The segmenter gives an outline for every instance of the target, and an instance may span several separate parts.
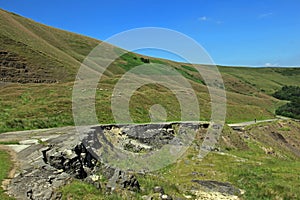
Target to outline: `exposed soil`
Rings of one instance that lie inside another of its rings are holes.
[[[15,53],[9,52],[5,50],[0,50],[0,81],[4,82],[8,82],[29,83],[54,83],[58,81],[44,75],[42,77],[36,70],[32,70],[32,66],[29,65],[25,59]]]
[[[282,141],[284,143],[288,143],[284,137],[282,137],[284,136],[279,133],[275,132],[271,132],[271,137],[275,139],[275,140]]]

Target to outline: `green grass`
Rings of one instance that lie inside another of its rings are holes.
[[[286,85],[290,85],[299,86],[300,74],[300,68],[261,68],[231,67],[219,67],[220,72],[225,74],[229,74],[239,79],[245,83],[251,85],[260,91],[270,95],[281,88],[282,86]]]
[[[6,86],[0,88],[0,132],[5,132],[9,131],[66,126],[74,124],[72,114],[72,83],[63,83],[59,84],[43,85],[30,84],[22,85],[14,84]],[[162,86],[152,85],[147,85],[142,87],[134,93],[130,100],[130,109],[132,118],[136,122],[149,122],[149,110],[152,105],[157,104],[164,106],[167,112],[169,121],[180,120],[181,116],[181,111],[177,99],[172,92]],[[261,119],[274,118],[273,111],[278,103],[270,97],[265,98],[238,94],[231,92],[227,92],[227,115],[226,122],[250,121],[254,119]],[[106,82],[100,85],[103,90],[97,90],[96,99],[96,109],[99,123],[114,123],[114,119],[111,110],[111,97],[113,86],[107,81],[111,79],[105,79]],[[200,120],[208,120],[210,117],[210,111],[209,96],[204,86],[197,83],[192,83],[197,95],[200,106]]]
[[[219,144],[221,150],[225,150],[226,155],[222,155],[212,152],[200,162],[193,159],[191,155],[197,155],[197,150],[190,148],[183,158],[174,165],[166,169],[161,173],[162,179],[167,181],[176,180],[175,183],[183,191],[192,186],[191,179],[228,181],[240,188],[246,191],[243,198],[248,199],[274,199],[278,198],[287,199],[300,199],[300,174],[299,170],[300,164],[300,159],[293,154],[290,150],[282,148],[279,141],[275,142],[271,140],[269,144],[264,140],[270,140],[268,135],[261,131],[260,136],[257,136],[260,127],[266,127],[270,128],[270,132],[279,127],[279,123],[275,122],[265,123],[259,125],[254,125],[247,130],[255,135],[256,139],[244,140],[234,132],[225,127],[222,136],[227,138],[227,144],[221,141]],[[278,153],[274,155],[267,155],[261,148],[261,146],[270,146]],[[291,137],[296,134],[300,124],[291,123],[290,128],[290,133]],[[199,172],[205,175],[198,177],[192,177],[191,172]],[[232,145],[227,145],[229,140]]]
[[[193,67],[185,65],[182,65],[181,67],[190,71],[197,72],[199,71]]]
[[[288,131],[292,130],[288,127],[283,127],[278,130],[282,131]]]
[[[234,173],[231,177],[231,181],[236,182],[238,187],[242,188],[246,190],[244,197],[246,199],[300,199],[300,181],[299,174],[300,161],[291,161],[271,159],[272,160],[266,160],[262,165],[252,164],[242,165],[238,168],[236,168]]]
[[[0,180],[1,184],[2,182],[5,178],[7,178],[9,171],[12,167],[12,162],[11,162],[9,154],[6,151],[0,150]],[[3,189],[0,186],[0,199],[3,200],[11,200],[14,198],[10,198],[7,194],[5,194]]]
[[[78,181],[73,181],[72,183],[66,186],[61,190],[63,195],[63,199],[65,200],[70,199],[70,198],[75,200],[86,199],[95,199],[95,197],[98,197],[98,199],[105,199],[104,198],[100,198],[100,195],[102,195],[94,186]]]
[[[18,145],[19,143],[19,141],[0,141],[0,145]]]
[[[141,58],[132,53],[127,53],[122,55],[121,56],[120,58],[124,61],[126,62],[122,65],[122,68],[126,69],[124,70],[127,71],[128,71],[134,67],[140,65],[145,64],[139,59]]]
[[[197,83],[204,84],[206,83],[200,79],[202,78],[200,78],[198,74],[198,77],[197,77],[190,73],[186,71],[179,68],[176,70],[179,71],[184,77]]]
[[[48,84],[40,85],[29,85],[13,85],[0,88],[1,92],[0,99],[0,112],[1,110],[0,119],[0,132],[4,132],[14,130],[27,130],[31,129],[64,126],[73,124],[71,109],[71,94],[72,84],[64,84],[59,86],[55,85],[46,85]]]
[[[105,188],[100,189],[100,190],[95,187],[92,185],[79,181],[76,180],[74,181],[68,185],[63,187],[60,191],[61,191],[63,196],[62,199],[65,200],[71,199],[74,200],[122,200],[124,199],[129,200],[131,199],[142,200],[142,195],[139,193],[135,193],[133,194],[128,191],[121,191],[110,193],[105,192]]]

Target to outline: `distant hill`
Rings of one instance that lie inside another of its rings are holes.
[[[73,125],[71,101],[73,82],[81,63],[91,50],[98,45],[101,41],[47,26],[15,14],[0,9],[0,81],[2,81],[0,85],[0,132],[11,130],[18,130]],[[300,86],[300,68],[260,68],[228,67],[218,66],[223,77],[227,93],[227,122],[234,122],[258,119],[272,118],[276,108],[286,103],[275,98],[270,95],[285,85]],[[143,63],[145,58],[148,62],[166,64],[174,68],[189,80],[197,93],[201,111],[201,119],[210,119],[209,95],[200,75],[191,65],[136,54],[130,52],[120,57],[108,71],[105,79],[96,95],[97,114],[100,123],[114,123],[110,107],[110,99],[114,86],[123,73],[135,66]],[[158,103],[165,106],[168,114],[168,120],[180,120],[178,104],[172,93],[161,86],[148,85],[139,89],[134,95],[131,102],[132,107],[131,111],[132,116],[136,122],[145,122],[149,121],[148,111],[150,106]],[[105,43],[108,48],[118,48]]]

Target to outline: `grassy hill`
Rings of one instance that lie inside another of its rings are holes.
[[[99,43],[99,41],[72,33],[66,32],[40,24],[12,13],[0,10],[0,26],[1,56],[1,60],[8,60],[4,64],[2,61],[2,70],[7,72],[6,76],[1,75],[1,78],[8,81],[25,83],[44,82],[54,82],[69,81],[73,80],[78,68],[86,55]],[[16,73],[18,73],[18,77],[16,77]]]
[[[43,25],[4,10],[0,10],[0,122],[0,132],[29,129],[63,126],[73,124],[72,111],[72,92],[73,82],[82,61],[94,47],[98,45],[101,41]],[[218,66],[224,80],[227,94],[227,122],[234,122],[259,119],[273,118],[275,109],[286,102],[273,98],[270,94],[279,89],[284,85],[299,85],[300,68],[243,68]],[[196,91],[201,111],[201,119],[205,120],[210,119],[210,98],[205,85],[197,71],[188,64],[153,58],[132,53],[127,53],[119,58],[107,71],[96,94],[96,105],[97,115],[100,123],[114,123],[110,106],[110,98],[115,84],[124,73],[135,66],[143,64],[143,59],[149,59],[150,63],[158,63],[165,64],[174,68],[188,80]],[[162,86],[149,84],[143,87],[133,94],[130,104],[132,118],[137,122],[145,122],[150,121],[148,110],[151,105],[160,104],[165,107],[168,115],[168,120],[180,120],[180,111],[178,103],[171,92]],[[106,48],[119,49],[106,43]]]

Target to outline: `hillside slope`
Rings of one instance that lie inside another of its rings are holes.
[[[33,21],[3,10],[0,10],[0,26],[1,58],[2,62],[1,67],[1,76],[2,80],[8,81],[25,83],[30,82],[49,82],[68,81],[73,80],[78,68],[86,55],[99,43],[99,41],[76,34],[63,31],[37,23]]]
[[[71,103],[73,82],[82,61],[96,45],[98,45],[101,41],[47,26],[0,9],[0,82],[0,128],[0,132],[15,130],[64,126],[73,124]],[[260,119],[273,118],[275,108],[285,103],[270,96],[270,94],[284,85],[299,85],[300,68],[291,69],[277,68],[236,68],[219,66],[223,77],[227,93],[227,122],[233,122]],[[133,53],[127,53],[120,57],[107,71],[97,91],[96,100],[97,115],[100,123],[114,123],[110,105],[110,98],[115,85],[124,73],[137,65],[144,64],[143,59],[149,59],[150,63],[158,63],[165,64],[174,68],[186,78],[188,79],[196,92],[201,110],[201,120],[210,119],[210,98],[206,87],[197,71],[189,64],[176,62],[144,56]],[[135,122],[150,122],[148,111],[151,105],[160,104],[164,106],[168,115],[168,120],[180,120],[180,111],[178,103],[172,92],[159,85],[149,85],[140,88],[131,98],[131,114]],[[105,43],[107,48],[119,49]]]

